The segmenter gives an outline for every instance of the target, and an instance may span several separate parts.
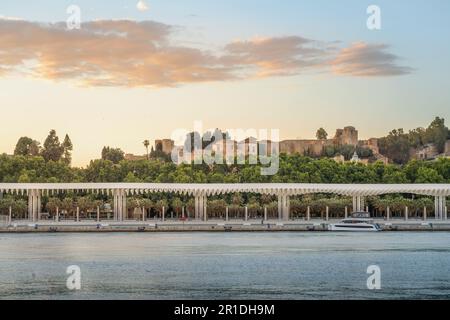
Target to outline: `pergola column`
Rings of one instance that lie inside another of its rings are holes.
[[[280,193],[278,196],[278,219],[280,220],[282,219],[283,209],[283,197]]]
[[[29,218],[32,222],[36,222],[39,218],[40,214],[41,199],[41,195],[40,191],[36,189],[31,189],[33,190],[28,190],[28,214]]]
[[[119,221],[124,221],[124,215],[126,214],[127,210],[127,198],[126,191],[123,189],[116,189],[113,191],[114,203],[114,220]]]
[[[285,197],[286,197],[285,201],[286,205],[285,220],[289,220],[290,216],[290,198],[287,194]]]
[[[435,219],[445,219],[446,213],[446,197],[444,196],[435,196]]]
[[[289,220],[290,204],[289,196],[286,194],[279,194],[278,197],[278,216],[279,220]]]
[[[362,196],[353,196],[353,212],[357,212],[362,211],[362,209],[364,206],[364,200]]]
[[[207,197],[205,194],[203,197],[203,220],[206,221],[208,220],[208,215],[207,211],[208,213],[207,202]]]
[[[195,219],[200,220],[205,220],[206,222],[206,215],[205,208],[207,203],[207,199],[206,195],[200,194],[196,194],[195,197]]]
[[[194,198],[194,219],[196,220],[198,219],[199,209],[199,198],[200,197],[196,196]]]
[[[439,219],[438,218],[440,214],[439,198],[438,196],[435,196],[435,208],[434,213],[435,215],[435,219]]]

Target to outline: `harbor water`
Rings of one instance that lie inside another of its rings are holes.
[[[171,233],[48,233],[0,234],[0,299],[406,299],[450,299],[450,232],[391,232],[369,233],[255,232],[189,233],[175,232]],[[66,285],[68,266],[79,266],[81,273],[81,290],[69,290]],[[368,266],[379,266],[381,290],[369,290],[367,284]]]

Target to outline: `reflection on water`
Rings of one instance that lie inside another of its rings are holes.
[[[148,233],[50,234],[0,234],[0,299],[342,299],[379,299],[392,298],[435,299],[450,298],[450,233],[439,232],[367,233],[284,233]],[[75,292],[66,289],[66,268],[70,265],[79,265],[82,271],[82,290]],[[372,292],[366,288],[367,266],[376,264],[381,268],[382,290]]]

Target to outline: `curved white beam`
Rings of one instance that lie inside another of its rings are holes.
[[[434,196],[450,196],[450,184],[323,184],[271,183],[267,184],[261,183],[233,184],[184,184],[130,183],[21,183],[0,183],[0,193],[28,194],[29,190],[39,190],[51,194],[55,192],[71,190],[72,191],[84,191],[97,192],[111,194],[113,190],[123,190],[127,193],[153,193],[162,192],[192,195],[202,195],[223,194],[239,192],[278,195],[276,194],[297,195],[315,193],[330,193],[348,196],[366,196],[397,193],[407,193]]]

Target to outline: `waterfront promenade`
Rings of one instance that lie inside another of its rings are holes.
[[[308,206],[303,218],[293,217],[290,208],[290,197],[311,194],[331,194],[353,198],[352,206],[337,216],[347,218],[352,212],[365,211],[365,198],[369,196],[377,196],[389,194],[409,194],[434,197],[434,209],[431,216],[424,207],[421,217],[411,217],[406,206],[401,218],[392,216],[388,208],[386,215],[375,221],[385,230],[450,230],[446,197],[450,195],[450,184],[295,184],[291,183],[265,184],[165,184],[139,183],[44,183],[40,184],[24,183],[0,183],[0,195],[28,197],[28,213],[22,220],[14,219],[12,209],[0,222],[0,230],[12,232],[51,231],[232,231],[293,230],[297,231],[310,230],[322,231],[327,229],[327,225],[336,221],[336,215],[327,208],[325,215],[321,219],[312,217]],[[78,207],[75,220],[66,219],[61,220],[58,214],[51,219],[43,219],[49,215],[43,212],[42,197],[64,195],[65,193],[102,195],[111,199],[112,213],[110,219],[101,219],[99,208],[96,217],[89,219],[80,219]],[[208,214],[208,197],[219,197],[224,194],[250,193],[277,197],[278,208],[276,217],[269,217],[265,208],[264,213],[257,217],[251,216],[246,206],[242,219],[234,219],[229,216],[228,209],[222,214],[223,218],[219,219]],[[186,215],[183,208],[182,220],[165,215],[165,207],[158,218],[147,218],[142,208],[142,218],[128,219],[127,196],[146,196],[156,193],[163,196],[173,194],[195,198],[195,207],[191,215]]]
[[[93,221],[64,221],[60,222],[48,221],[42,221],[34,222],[19,220],[6,224],[0,225],[0,233],[67,232],[254,232],[265,231],[269,232],[278,231],[314,231],[319,232],[328,230],[328,225],[339,221],[339,219],[322,220],[318,219],[314,219],[309,221],[301,220],[292,220],[288,221],[270,220],[265,221],[259,220],[248,220],[250,221],[234,220],[226,221],[222,220],[196,221],[163,221],[153,219],[146,221]],[[450,231],[450,220],[436,220],[432,219],[424,221],[417,219],[411,219],[407,221],[400,219],[394,219],[387,221],[383,219],[375,219],[374,222],[379,224],[383,231]]]

